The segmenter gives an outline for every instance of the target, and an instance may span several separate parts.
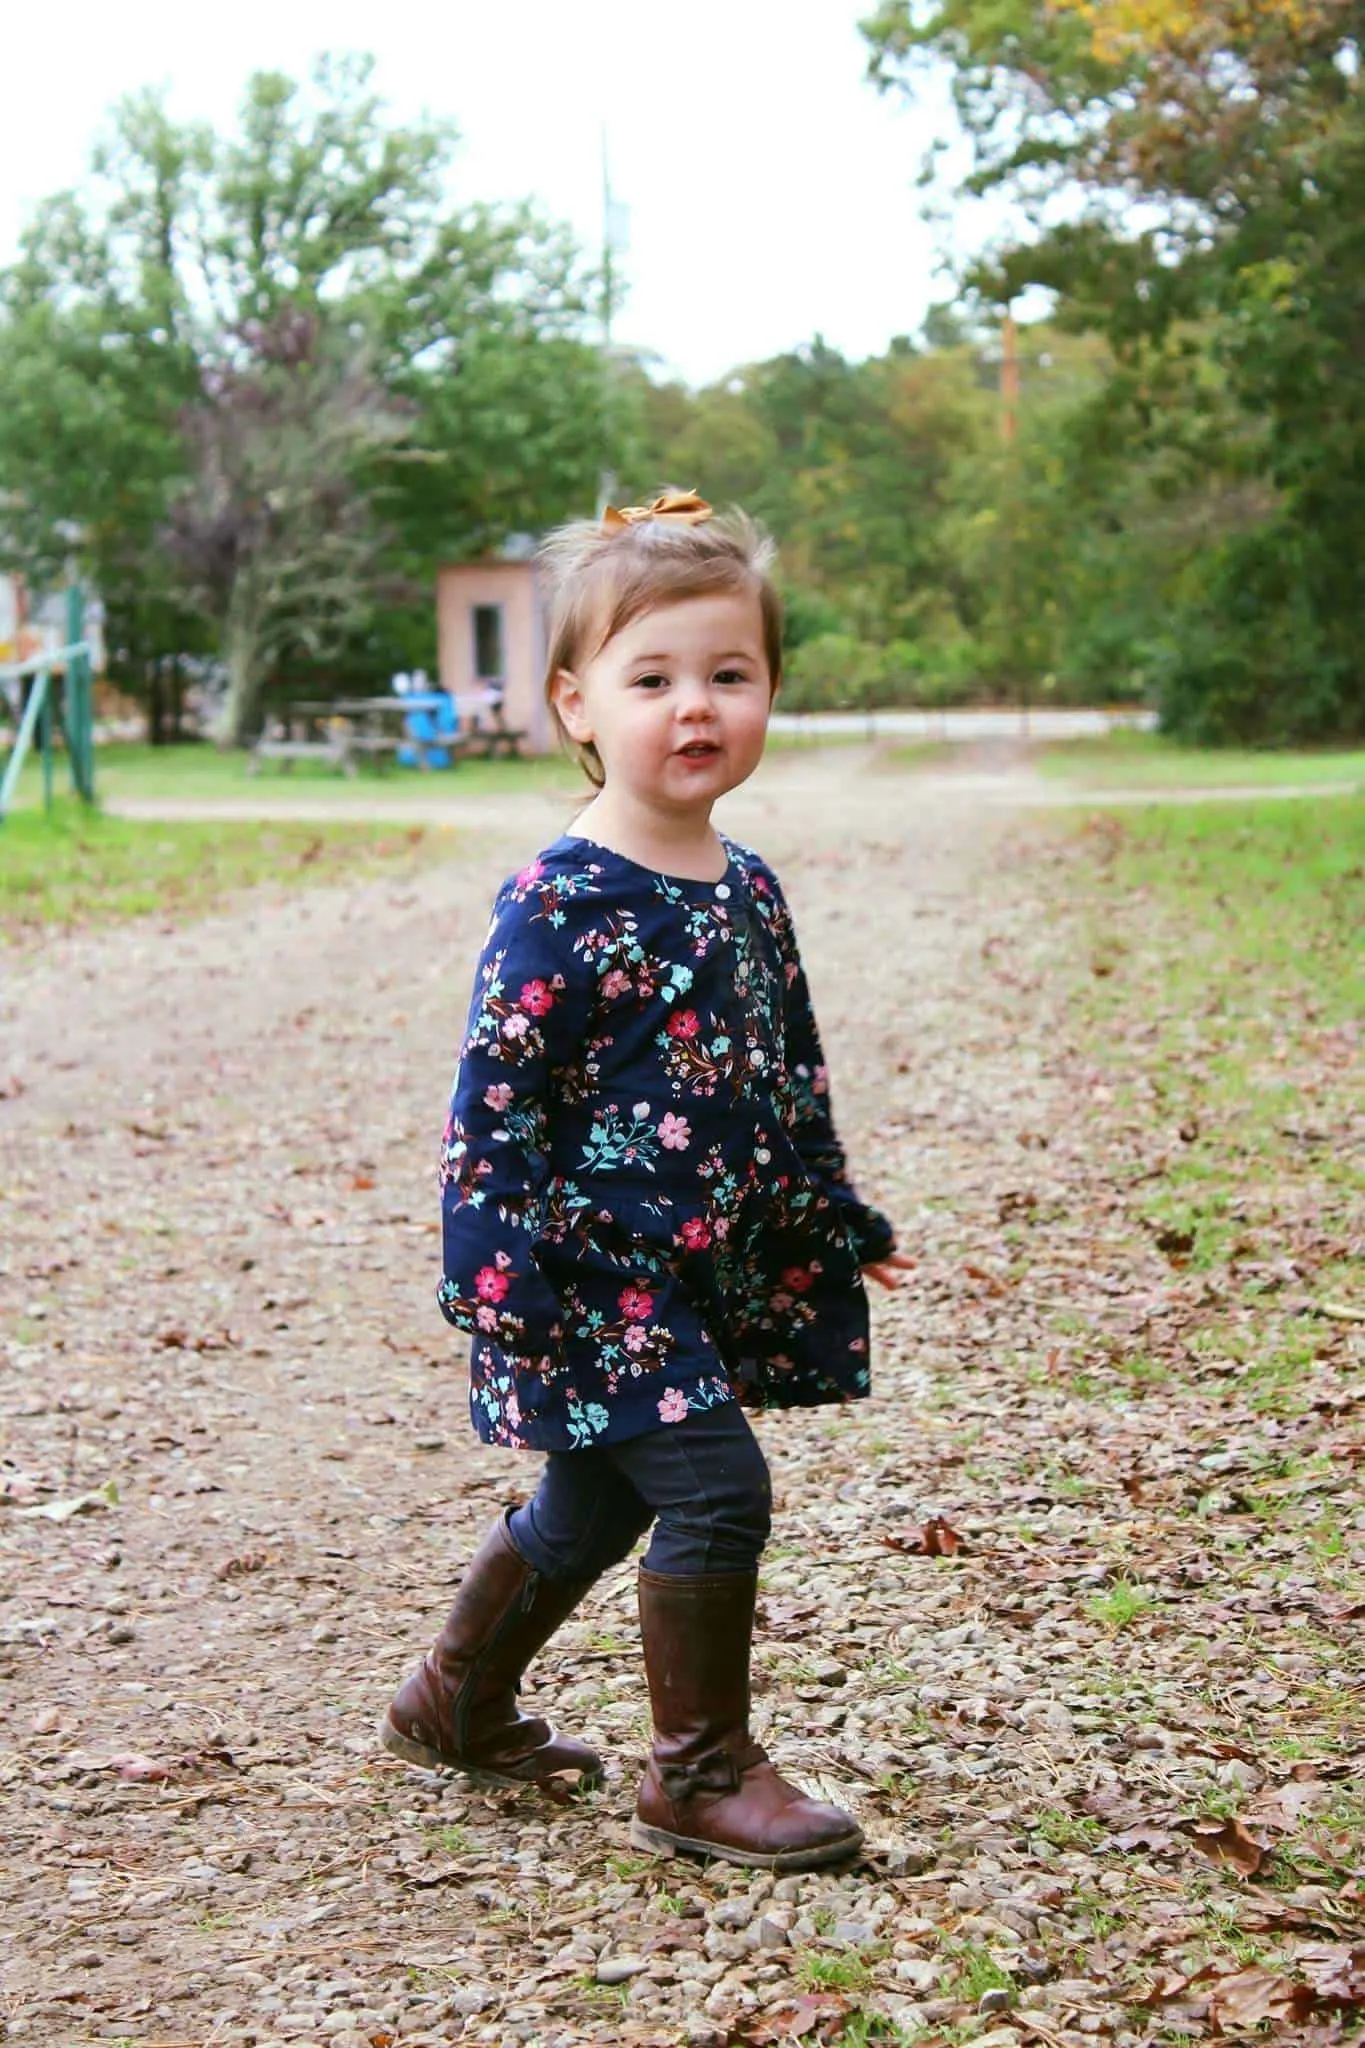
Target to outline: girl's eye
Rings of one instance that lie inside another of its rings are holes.
[[[634,687],[650,690],[656,690],[667,685],[667,677],[659,673],[650,673],[636,678]]]
[[[725,669],[717,672],[715,679],[718,683],[732,684],[737,683],[743,683],[748,680],[746,672],[732,669]]]

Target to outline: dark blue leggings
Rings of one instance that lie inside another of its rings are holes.
[[[536,1496],[510,1515],[508,1528],[517,1551],[537,1570],[554,1579],[593,1579],[626,1557],[652,1521],[655,1526],[644,1564],[660,1573],[681,1575],[750,1570],[757,1564],[771,1527],[771,1484],[765,1457],[738,1402],[731,1401],[623,1442],[548,1454]]]

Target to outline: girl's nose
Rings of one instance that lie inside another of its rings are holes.
[[[675,710],[678,718],[709,721],[713,715],[713,703],[709,692],[704,685],[682,685],[677,691],[675,698]]]

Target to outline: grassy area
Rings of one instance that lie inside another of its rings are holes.
[[[33,811],[16,811],[0,825],[0,941],[12,943],[40,932],[151,915],[177,921],[214,911],[241,890],[269,882],[288,886],[348,880],[386,868],[401,871],[447,851],[455,841],[449,833],[409,827],[339,824],[201,822],[170,824],[131,822],[62,802],[50,818]]]
[[[1096,815],[1081,829],[1079,883],[1088,935],[1073,1011],[1096,1058],[1114,1077],[1112,1115],[1141,1154],[1155,1153],[1134,1182],[1137,1218],[1172,1265],[1208,1275],[1210,1309],[1188,1346],[1187,1371],[1217,1357],[1257,1411],[1298,1414],[1314,1399],[1315,1364],[1335,1334],[1350,1341],[1360,1326],[1332,1309],[1365,1310],[1358,1201],[1361,1167],[1359,1024],[1365,1012],[1365,799],[1327,796],[1311,805],[1255,802]],[[1130,1382],[1167,1377],[1170,1360],[1128,1358],[1121,1365]]]
[[[334,800],[340,815],[349,804],[369,802],[376,795],[457,801],[461,796],[532,791],[539,789],[572,791],[582,779],[573,764],[558,756],[516,761],[466,760],[450,771],[432,772],[396,767],[346,777],[320,763],[266,764],[256,776],[249,772],[249,756],[198,743],[156,748],[140,743],[112,743],[96,750],[97,791],[103,803],[176,799],[210,802],[217,800],[287,801],[297,795]],[[19,806],[34,807],[41,803],[41,780],[38,762],[31,757],[20,783]],[[64,762],[57,769],[64,779]]]
[[[1365,786],[1365,751],[1328,750],[1309,752],[1192,748],[1155,733],[1119,730],[1102,737],[1046,742],[1031,749],[1026,758],[1044,776],[1092,787],[1166,788],[1197,787],[1272,787],[1278,785],[1318,785]]]

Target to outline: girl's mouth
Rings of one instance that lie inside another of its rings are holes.
[[[676,751],[684,758],[695,759],[706,759],[720,752],[718,744],[710,741],[696,741],[688,744]]]

